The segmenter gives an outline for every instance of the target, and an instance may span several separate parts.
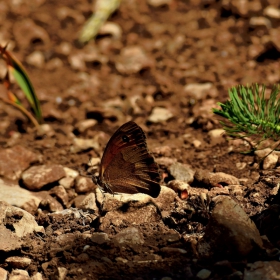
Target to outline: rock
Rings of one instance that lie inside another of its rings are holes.
[[[210,198],[213,198],[219,195],[229,195],[229,190],[227,186],[225,187],[214,187],[209,190],[208,194]]]
[[[93,137],[95,138],[90,139],[74,138],[73,140],[73,144],[70,148],[70,152],[72,153],[76,153],[93,148],[93,149],[97,151],[101,148],[100,147],[98,140],[98,137]]]
[[[271,169],[275,168],[276,165],[279,157],[278,156],[279,152],[273,150],[269,148],[265,148],[267,149],[259,150],[258,150],[254,152],[258,159],[263,160],[263,166],[262,166],[264,170]]]
[[[141,207],[154,202],[153,198],[146,194],[139,193],[135,194],[128,194],[122,193],[120,194],[116,193],[113,195],[109,193],[103,192],[99,189],[101,188],[96,188],[95,194],[96,196],[96,200],[99,205],[102,205],[102,210],[103,212],[107,212],[119,209],[120,208],[129,206],[134,207],[135,205]]]
[[[55,132],[52,126],[48,124],[41,124],[36,132],[37,134],[37,136],[42,137],[46,136],[51,138],[52,137],[55,135]]]
[[[132,74],[137,73],[143,69],[146,68],[151,67],[154,63],[152,59],[147,56],[143,49],[137,46],[129,46],[121,49],[121,53],[118,59],[115,64],[117,70],[122,74]]]
[[[279,279],[280,272],[280,268],[279,261],[256,261],[258,262],[246,264],[248,265],[244,272],[244,280],[263,280],[261,279],[270,280],[274,280]]]
[[[278,9],[272,6],[267,6],[263,11],[263,13],[264,15],[269,17],[272,18],[280,19],[280,9]]]
[[[172,0],[148,0],[148,2],[147,0],[148,4],[154,7],[159,7],[164,5],[168,5],[171,4]]]
[[[19,208],[10,205],[2,201],[0,201],[0,250],[1,251],[10,252],[8,251],[19,249],[22,243],[21,238],[31,233],[36,232],[44,232],[43,227],[39,226],[36,222],[33,216],[29,213]]]
[[[166,121],[173,117],[173,115],[168,109],[161,107],[154,107],[152,111],[150,117],[149,115],[148,121],[152,122],[153,123],[157,123],[161,122]]]
[[[57,268],[58,272],[58,280],[64,280],[67,274],[68,270],[66,268],[62,267],[59,267]]]
[[[74,184],[75,178],[68,176],[66,177],[65,177],[61,179],[58,181],[60,185],[64,187],[65,189],[69,189],[74,186]]]
[[[43,53],[40,51],[34,51],[34,52],[27,56],[26,58],[26,62],[29,64],[38,68],[42,68],[43,67],[45,63],[45,59]]]
[[[34,274],[30,279],[31,280],[43,280],[43,277],[41,273],[38,272]]]
[[[54,196],[65,206],[66,206],[69,200],[68,194],[67,193],[64,187],[60,185],[58,186],[57,186],[51,189],[49,193],[50,193],[50,195]]]
[[[155,222],[159,223],[160,219],[161,221],[161,217],[159,214],[155,205],[150,204],[139,208],[137,206],[134,210],[131,206],[132,209],[127,209],[129,210],[124,212],[120,210],[117,210],[111,211],[105,214],[105,216],[100,219],[101,221],[100,230],[106,232],[108,229],[110,232],[113,225],[116,228],[122,228],[129,225],[133,226],[143,224],[147,224]]]
[[[89,161],[89,164],[87,164],[91,167],[94,167],[99,165],[100,163],[100,158],[98,157],[91,157]]]
[[[115,245],[119,246],[128,245],[140,245],[144,244],[144,238],[142,234],[138,228],[133,227],[129,227],[116,234],[112,240],[113,241]]]
[[[30,168],[22,173],[22,179],[25,186],[30,190],[39,190],[44,186],[50,183],[53,183],[66,176],[66,174],[62,166],[60,165],[42,165],[40,166],[34,166]]]
[[[77,256],[77,262],[84,263],[86,263],[89,259],[89,255],[86,253],[81,253],[81,254]]]
[[[62,68],[64,64],[63,65],[63,61],[59,58],[55,57],[56,58],[53,58],[48,61],[47,60],[46,66],[45,66],[47,70],[52,71],[53,71],[59,68]]]
[[[38,162],[42,159],[41,158],[40,156],[28,150],[21,146],[14,146],[14,147],[6,149],[0,150],[0,175],[12,180],[15,180],[20,178],[21,173],[33,163]]]
[[[21,186],[9,183],[8,183],[0,179],[0,193],[1,201],[3,201],[11,205],[13,205],[21,208],[24,209],[29,212],[35,212],[41,200],[41,198],[36,194],[38,193],[33,193],[20,187]]]
[[[203,269],[199,271],[196,275],[197,278],[200,279],[208,279],[211,274],[211,271],[206,269]]]
[[[164,145],[166,146],[161,146],[155,147],[152,151],[152,153],[162,157],[171,157],[172,155],[172,150],[170,146]]]
[[[190,186],[189,184],[184,182],[184,181],[177,180],[173,180],[168,182],[168,187],[174,190],[178,194],[181,199],[187,199],[189,196],[189,190]]]
[[[23,269],[28,267],[31,263],[31,259],[30,259],[26,257],[12,256],[13,257],[8,257],[5,261],[7,264],[13,268]]]
[[[74,53],[68,56],[68,61],[72,69],[75,70],[84,71],[86,68],[86,66],[83,55],[82,53]]]
[[[97,187],[93,182],[91,178],[79,176],[79,177],[76,178],[75,183],[75,191],[78,193],[86,193],[92,191]]]
[[[239,16],[243,17],[248,15],[249,7],[249,1],[238,0],[236,1],[231,1],[229,2],[233,13],[235,14],[236,12]]]
[[[85,119],[87,120],[83,120],[77,123],[76,126],[79,131],[79,132],[83,132],[87,130],[88,128],[92,128],[93,127],[98,123],[97,120],[93,119]]]
[[[97,233],[93,233],[91,236],[91,240],[92,242],[100,245],[106,243],[110,241],[110,240],[107,234],[106,233],[96,232]]]
[[[67,177],[76,178],[78,175],[79,177],[79,172],[70,168],[66,167],[63,167],[64,170],[66,174],[66,179]]]
[[[95,213],[99,213],[99,209],[97,205],[96,204],[96,197],[95,193],[91,193],[85,197],[81,203],[80,208],[84,210],[91,210]]]
[[[207,96],[216,97],[218,96],[218,92],[215,86],[211,83],[204,83],[200,84],[194,83],[192,84],[188,84],[185,86],[184,87],[184,91],[190,96],[196,100],[201,100],[205,98]]]
[[[238,204],[230,198],[226,196],[218,196],[212,200],[216,203],[215,204],[210,220],[205,230],[205,233],[203,237],[198,243],[197,249],[201,257],[206,258],[218,258],[219,260],[228,259],[234,259],[247,256],[255,250],[260,250],[262,247],[262,240],[258,231],[255,225]]]
[[[83,201],[86,197],[86,195],[79,195],[75,197],[71,202],[71,206],[75,207],[76,208],[81,209],[82,207],[82,203]]]
[[[228,186],[228,187],[230,194],[234,195],[235,196],[242,196],[244,192],[243,187],[240,185],[232,185]]]
[[[112,195],[107,193],[103,193],[98,189],[96,189],[96,195],[99,205],[101,205],[103,213],[107,213],[100,220],[100,230],[105,232],[113,226],[122,228],[131,225],[133,226],[148,223],[154,222],[158,222],[162,219],[158,212],[158,208],[153,198],[148,195],[139,193],[131,195],[129,194],[116,194]]]
[[[213,129],[208,132],[208,134],[210,138],[210,144],[214,146],[215,145],[220,144],[224,142],[225,142],[225,138],[223,136],[225,133],[226,132],[222,129]]]
[[[272,28],[270,30],[269,29],[270,39],[273,44],[278,51],[280,51],[280,28]]]
[[[204,170],[197,170],[194,176],[197,181],[207,186],[208,187],[221,187],[229,185],[237,185],[239,184],[239,180],[235,177],[231,175],[221,172],[214,173]]]
[[[9,280],[30,280],[28,272],[24,270],[19,269],[16,269],[12,270],[12,271],[9,276]]]
[[[278,161],[278,157],[279,158],[277,154],[276,153],[272,153],[270,154],[266,157],[265,158],[263,162],[263,168],[264,170],[271,169],[275,168]]]
[[[178,255],[179,253],[179,255],[186,254],[187,252],[186,250],[181,248],[168,247],[164,247],[160,249],[161,252],[166,255],[173,256],[176,254]]]
[[[102,35],[111,34],[113,38],[117,40],[121,38],[122,34],[122,30],[120,26],[120,25],[117,24],[112,22],[105,22],[100,28],[98,33]]]
[[[244,274],[240,271],[235,271],[235,272],[229,275],[228,278],[230,280],[244,280],[243,275]]]
[[[177,162],[177,159],[168,157],[159,157],[161,158],[157,158],[157,160],[156,160],[158,164],[159,165],[163,166],[168,168],[168,167]]]
[[[47,195],[47,197],[41,200],[40,204],[39,205],[40,208],[45,209],[48,211],[53,212],[62,211],[63,209],[63,207],[56,199],[49,195]]]
[[[192,169],[191,168],[189,165],[176,162],[170,166],[170,174],[177,180],[183,181],[190,184],[193,182],[194,178],[195,171]]]
[[[159,195],[158,197],[153,199],[154,202],[158,207],[161,211],[164,210],[170,210],[171,207],[173,207],[172,204],[176,199],[177,196],[175,192],[171,189],[167,187],[163,186],[161,186],[161,190]]]
[[[120,257],[116,257],[115,259],[117,262],[126,263],[128,262],[128,260]]]
[[[192,141],[192,145],[196,148],[199,148],[202,144],[203,143],[199,140],[196,139]]]
[[[0,267],[0,280],[7,280],[8,272],[4,269]]]
[[[253,27],[255,27],[262,26],[268,28],[266,29],[271,29],[271,21],[265,17],[251,17],[249,21],[249,25]]]

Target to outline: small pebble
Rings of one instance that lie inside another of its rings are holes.
[[[209,278],[210,274],[211,276],[211,271],[206,269],[204,269],[200,270],[197,274],[196,277],[200,279],[205,279]]]

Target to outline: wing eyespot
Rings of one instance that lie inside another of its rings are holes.
[[[124,143],[128,143],[130,140],[128,136],[127,135],[123,135],[122,138],[122,139]]]

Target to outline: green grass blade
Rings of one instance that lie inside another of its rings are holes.
[[[9,72],[9,73],[15,77],[15,79],[20,87],[23,91],[25,95],[33,110],[37,120],[40,122],[42,121],[42,115],[41,110],[40,103],[36,95],[34,88],[30,79],[23,65],[9,52],[4,48],[0,46],[0,49],[2,56],[5,60],[8,66]]]

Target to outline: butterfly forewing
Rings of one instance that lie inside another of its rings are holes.
[[[140,192],[148,194],[154,197],[157,197],[160,191],[160,187],[159,183],[160,179],[158,171],[158,166],[153,157],[149,152],[147,148],[145,135],[142,129],[135,122],[128,122],[119,128],[114,134],[108,143],[105,149],[101,162],[99,181],[104,188],[111,192],[132,193],[136,193]]]

